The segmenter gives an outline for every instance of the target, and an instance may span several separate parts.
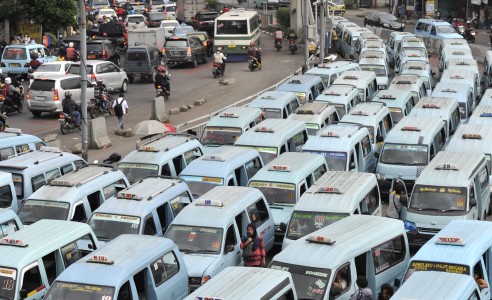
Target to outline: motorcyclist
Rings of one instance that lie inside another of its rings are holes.
[[[38,54],[36,53],[32,53],[34,54],[31,54],[32,59],[31,60],[29,63],[30,67],[32,70],[36,70],[41,64],[37,59],[38,58]]]
[[[297,43],[298,36],[295,32],[294,29],[290,28],[292,29],[289,29],[288,37],[290,41],[292,39],[296,40]]]
[[[109,107],[110,102],[109,98],[105,97],[103,97],[103,95],[106,91],[106,87],[104,84],[102,79],[96,79],[97,87],[99,90],[100,95],[102,100],[103,100],[103,106],[106,111]]]
[[[67,48],[66,49],[66,60],[73,61],[75,61],[76,55],[76,50],[73,42],[70,42]]]
[[[12,79],[10,77],[6,77],[5,80],[5,84],[3,87],[3,95],[12,99],[14,104],[20,107],[21,107],[21,96],[19,92],[12,83]]]
[[[253,59],[257,60],[258,64],[258,68],[261,69],[261,53],[260,49],[255,46],[255,42],[253,41],[250,42],[250,47],[248,50],[248,54],[251,59]]]
[[[220,67],[223,75],[225,72],[225,62],[227,58],[226,57],[221,51],[217,49],[216,53],[214,53],[214,62],[220,65]]]
[[[72,116],[75,118],[77,127],[80,127],[80,116],[79,107],[71,97],[72,97],[72,93],[70,91],[66,91],[65,93],[65,97],[62,102],[62,104],[63,112]]]
[[[166,68],[163,66],[158,66],[157,68],[157,72],[159,72],[155,75],[154,82],[155,88],[157,89],[159,85],[164,87],[167,95],[170,96],[170,85],[169,81],[170,79],[168,75],[166,73]]]
[[[284,34],[280,28],[281,27],[277,27],[276,31],[274,33],[275,40],[275,44],[278,42],[276,41],[280,41],[281,44],[283,39]]]

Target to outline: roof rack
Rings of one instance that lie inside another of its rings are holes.
[[[38,160],[33,163],[36,165],[43,162],[59,157],[63,156],[63,153],[58,153],[60,154],[56,154],[52,156],[41,159]]]

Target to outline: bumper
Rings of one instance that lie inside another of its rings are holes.
[[[147,77],[151,76],[152,73],[150,72],[128,72],[127,70],[126,75],[127,73],[127,77]]]
[[[335,10],[334,13],[334,15],[338,16],[342,16],[345,15],[345,10]]]
[[[2,69],[3,73],[10,74],[23,74],[27,75],[28,73],[28,68],[22,67],[15,68],[11,67],[2,67]]]
[[[168,63],[173,64],[185,63],[189,63],[193,61],[192,57],[184,57],[182,58],[168,58],[167,61]]]

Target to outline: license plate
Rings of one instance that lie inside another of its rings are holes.
[[[96,57],[96,55],[88,55],[88,59],[95,59]]]
[[[233,45],[228,45],[228,48],[235,48],[237,46]]]
[[[38,101],[44,101],[46,98],[47,97],[41,96],[35,96],[35,100]]]
[[[171,51],[169,52],[173,55],[178,55],[181,53],[178,51]]]
[[[12,67],[20,67],[20,63],[10,63],[9,66]]]

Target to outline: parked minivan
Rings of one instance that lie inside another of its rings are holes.
[[[417,97],[411,92],[407,90],[402,90],[392,85],[389,89],[381,91],[373,98],[373,102],[380,102],[385,104],[388,108],[390,112],[393,124],[397,124],[402,118],[410,114],[415,105],[418,101]]]
[[[46,145],[46,143],[36,136],[22,133],[21,129],[15,128],[5,128],[4,132],[0,132],[0,161],[6,160],[24,153],[36,151],[40,149],[41,147]]]
[[[325,102],[335,107],[338,113],[339,118],[341,118],[353,107],[361,102],[361,96],[357,87],[350,85],[338,85],[334,86],[331,86],[328,88],[320,95],[316,99],[317,102]]]
[[[426,87],[426,79],[417,75],[412,75],[406,74],[408,75],[401,75],[395,76],[391,82],[390,86],[393,86],[398,89],[411,91],[415,95],[418,99],[417,103],[422,97],[429,96],[428,91]]]
[[[433,39],[453,39],[464,38],[460,34],[456,32],[452,25],[447,22],[441,20],[429,19],[419,19],[415,27],[415,34],[426,39],[426,40]],[[428,43],[430,47],[430,42],[428,42]]]
[[[13,210],[9,209],[0,208],[0,239],[4,237],[12,234],[22,229],[23,225],[20,220],[16,214]]]
[[[18,206],[17,195],[16,197],[15,189],[12,178],[12,174],[5,172],[0,172],[0,209],[9,209],[17,213],[19,207]]]
[[[395,62],[398,55],[397,49],[399,44],[403,37],[408,36],[415,36],[411,33],[407,32],[403,32],[391,31],[390,34],[386,43],[387,59],[388,65],[392,67],[393,67],[395,66]]]
[[[358,88],[362,101],[370,101],[377,94],[378,88],[376,77],[375,73],[371,71],[346,71],[339,77],[333,82],[333,85],[349,85]]]
[[[158,49],[153,46],[143,45],[130,45],[127,49],[125,53],[125,63],[124,70],[126,73],[130,84],[134,82],[135,77],[139,77],[141,79],[149,79],[152,83],[154,80],[154,78],[157,73],[156,68],[161,65],[161,53]]]
[[[445,83],[445,82],[456,83],[464,83],[468,84],[472,87],[474,103],[476,107],[481,97],[481,85],[479,75],[476,71],[468,70],[464,68],[454,68],[449,69],[448,67],[441,75],[440,82]]]
[[[457,100],[458,102],[462,122],[467,122],[472,114],[475,107],[476,100],[474,97],[473,88],[469,83],[447,82],[443,81],[438,83],[434,89],[432,93],[432,97],[438,97],[453,98]]]
[[[307,101],[316,99],[323,91],[326,87],[320,77],[301,75],[294,75],[286,81],[278,86],[276,89],[278,91],[291,92],[295,92],[299,98],[301,103],[303,103]]]
[[[462,152],[440,151],[416,179],[412,194],[407,205],[402,208],[401,215],[405,225],[410,245],[421,246],[452,220],[460,219],[477,220],[485,221],[490,208],[490,188],[489,175],[484,154],[476,152]]]
[[[410,259],[410,253],[404,227],[401,221],[384,217],[361,215],[352,215],[301,238],[296,241],[272,258],[269,268],[289,271],[293,277],[297,295],[301,299],[311,299],[315,289],[317,299],[329,300],[334,280],[340,276],[348,282],[343,288],[338,290],[340,296],[336,299],[349,299],[351,295],[356,294],[358,289],[356,284],[357,276],[364,276],[373,295],[378,294],[383,283],[398,287]]]
[[[328,88],[332,84],[334,80],[340,76],[343,72],[348,71],[360,71],[358,64],[354,62],[345,60],[338,60],[328,63],[320,64],[316,67],[314,67],[305,72],[303,75],[308,75],[317,76],[321,77],[323,81],[326,88]]]
[[[259,108],[262,110],[265,119],[287,119],[289,115],[293,113],[301,104],[300,96],[293,92],[271,91],[265,91],[259,95],[248,104],[248,107]]]
[[[332,123],[339,121],[339,117],[335,106],[325,102],[317,101],[313,101],[311,102],[307,102],[297,109],[293,114],[289,116],[289,119],[303,121],[305,122],[309,135],[315,135],[319,130]]]
[[[71,92],[73,100],[80,105],[81,101],[81,82],[80,75],[67,74],[48,74],[46,76],[34,79],[28,90],[26,96],[28,108],[30,110],[34,117],[39,117],[44,112],[50,113],[63,111],[62,105],[62,101],[65,97],[65,92]],[[91,83],[87,82],[87,92],[86,96],[89,100],[94,97],[94,89]]]

